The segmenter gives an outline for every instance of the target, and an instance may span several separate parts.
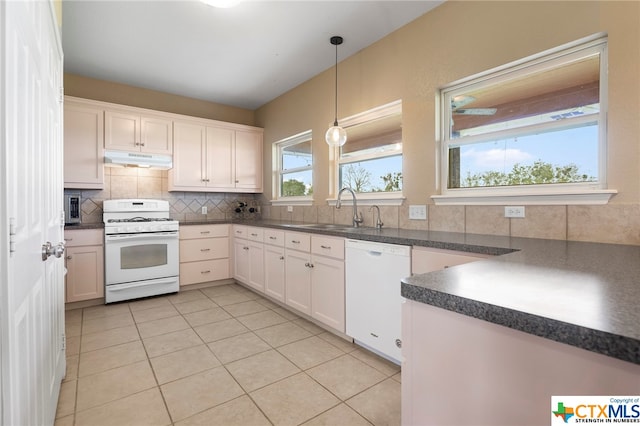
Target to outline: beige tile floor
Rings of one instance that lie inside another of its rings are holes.
[[[224,285],[132,302],[67,311],[67,374],[61,389],[55,425],[181,425],[336,425],[400,425],[400,373],[399,367],[325,330],[239,285]]]

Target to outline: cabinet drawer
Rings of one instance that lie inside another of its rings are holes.
[[[246,239],[248,233],[247,226],[239,225],[233,225],[233,237],[236,238],[241,238]]]
[[[250,240],[259,242],[263,242],[264,230],[263,228],[253,227],[247,227],[247,238]]]
[[[344,259],[344,239],[340,238],[335,238],[322,236],[318,236],[314,235],[311,239],[311,252],[314,254],[326,256],[331,257],[338,259]]]
[[[307,234],[295,232],[285,232],[285,246],[286,248],[298,250],[308,252],[310,251],[310,234]]]
[[[279,231],[271,229],[264,229],[264,243],[280,247],[284,247],[285,237],[285,231]]]
[[[221,237],[228,237],[229,233],[229,225],[190,225],[186,226],[180,226],[180,239],[196,239],[200,238]]]
[[[93,245],[97,245],[101,246],[104,244],[103,229],[89,229],[85,230],[64,230],[65,245],[68,247],[82,246]]]
[[[230,278],[229,267],[229,259],[216,259],[214,260],[210,260],[182,263],[180,265],[180,285],[188,285],[203,282],[212,281]]]
[[[229,258],[229,243],[228,238],[211,238],[207,239],[181,240],[180,243],[180,262],[190,262],[204,260],[225,258]]]

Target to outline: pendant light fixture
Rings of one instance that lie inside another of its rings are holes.
[[[343,44],[343,38],[339,36],[333,36],[330,40],[331,44],[335,46],[335,117],[333,126],[328,129],[325,135],[326,142],[330,146],[342,146],[346,143],[347,137],[346,131],[338,125],[337,116],[337,96],[338,91],[337,86],[338,81],[337,66],[338,61],[337,60],[338,45]]]

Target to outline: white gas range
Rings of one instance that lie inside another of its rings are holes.
[[[103,211],[103,218],[105,229],[105,303],[109,303],[179,291],[179,222],[169,217],[169,202],[162,200],[138,199],[104,200]]]

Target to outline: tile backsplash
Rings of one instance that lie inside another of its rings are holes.
[[[258,207],[258,200],[255,194],[208,192],[189,192],[175,191],[169,192],[167,184],[168,179],[166,171],[137,168],[121,168],[105,167],[104,188],[100,190],[87,190],[65,189],[65,193],[81,193],[81,217],[83,223],[98,223],[103,221],[102,213],[103,201],[111,199],[141,198],[160,199],[168,200],[170,206],[170,217],[182,221],[222,220],[239,219],[255,219],[260,218],[260,213],[249,213],[247,209],[240,213],[234,212],[240,201],[251,207]],[[207,214],[203,215],[201,211],[203,206],[207,206]]]
[[[406,203],[401,206],[380,206],[381,216],[385,228],[398,228],[414,230],[440,231],[566,240],[640,245],[640,204],[574,205],[526,206],[525,218],[505,218],[503,206],[442,206],[428,205],[427,220],[409,220],[409,207]],[[352,206],[347,203],[339,210],[326,204],[309,206],[294,206],[290,213],[285,206],[271,206],[270,201],[261,194],[181,192],[169,192],[167,171],[163,171],[135,168],[106,168],[105,169],[105,184],[103,190],[65,190],[65,193],[81,193],[81,211],[83,223],[101,223],[103,200],[129,198],[153,198],[169,200],[171,217],[181,221],[248,219],[267,219],[313,223],[350,224],[352,219]],[[365,226],[374,226],[374,215],[368,206],[360,206]],[[234,212],[240,201],[251,207],[259,207],[259,213],[249,213],[248,208],[240,213]],[[203,206],[207,206],[207,214],[203,215],[201,211]]]
[[[385,228],[454,232],[520,237],[640,245],[640,204],[634,204],[525,206],[525,218],[504,218],[504,206],[484,206],[460,205],[444,206],[428,205],[427,220],[409,220],[409,206],[405,204],[401,206],[380,206],[382,220]],[[270,206],[268,200],[262,199],[262,218],[274,220],[345,224],[350,224],[352,220],[352,206],[347,202],[338,210],[327,205],[311,206],[293,206],[293,212],[288,212],[286,206]],[[363,214],[365,226],[374,226],[374,215],[368,206],[359,206],[359,211]]]

